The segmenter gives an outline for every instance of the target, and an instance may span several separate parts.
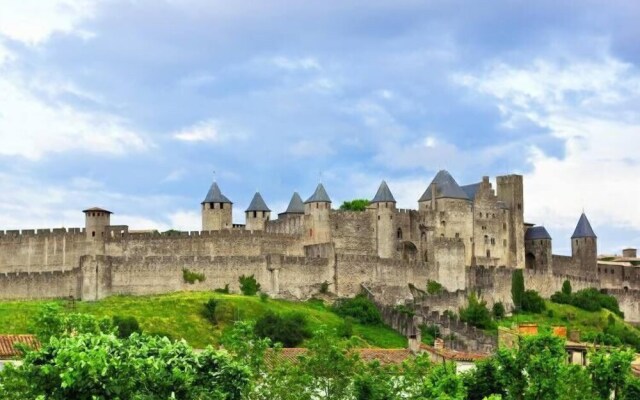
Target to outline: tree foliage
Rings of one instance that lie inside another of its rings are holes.
[[[523,273],[521,269],[515,269],[512,274],[512,283],[511,290],[512,298],[515,308],[516,312],[521,310],[525,290],[524,279]]]
[[[623,318],[625,314],[620,310],[618,300],[613,296],[605,294],[594,288],[589,288],[580,290],[574,293],[567,293],[563,283],[563,288],[561,292],[554,293],[551,297],[551,301],[560,304],[569,304],[587,311],[599,311],[602,309],[606,309]]]
[[[241,275],[239,278],[240,289],[243,294],[248,296],[252,296],[256,294],[261,289],[261,285],[257,281],[253,274],[249,276]]]
[[[257,320],[254,330],[257,336],[263,338],[268,338],[275,343],[281,343],[285,347],[295,347],[302,343],[305,339],[310,337],[311,335],[307,327],[306,320],[302,314],[296,313],[282,315],[276,314],[272,312],[268,312]]]
[[[532,290],[526,290],[523,296],[521,305],[522,311],[526,312],[535,313],[542,313],[546,308],[544,300],[536,291]]]
[[[129,337],[132,333],[141,333],[142,331],[136,318],[132,316],[119,316],[115,315],[112,319],[115,330],[119,338],[125,338]]]
[[[488,309],[486,300],[480,300],[476,294],[473,292],[469,295],[467,307],[461,308],[459,311],[460,320],[476,327],[483,329],[490,329],[495,327],[495,322],[493,321],[491,311]]]
[[[367,207],[370,203],[370,201],[366,199],[353,199],[355,200],[348,201],[344,201],[340,207],[340,210],[347,211],[365,211]]]

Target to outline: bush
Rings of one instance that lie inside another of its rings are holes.
[[[271,339],[273,343],[281,343],[285,347],[295,347],[311,336],[307,328],[305,317],[301,314],[297,313],[286,315],[279,315],[272,312],[268,312],[258,319],[254,328],[254,332],[258,337]]]
[[[347,339],[353,336],[353,325],[354,319],[350,317],[346,317],[343,322],[337,329],[337,331],[338,337],[347,338]]]
[[[249,276],[243,275],[239,277],[240,289],[243,294],[248,296],[252,296],[256,294],[260,289],[260,284],[256,280],[253,274]]]
[[[536,291],[532,290],[527,290],[524,294],[522,301],[522,310],[526,312],[535,313],[539,313],[543,312],[546,308],[544,300]]]
[[[517,269],[512,272],[512,285],[511,290],[512,298],[516,311],[519,311],[522,307],[522,302],[525,290],[524,282],[524,278],[522,270]]]
[[[214,289],[215,294],[216,293],[225,294],[229,294],[230,292],[229,288],[229,284],[225,284],[224,288],[218,288]]]
[[[367,207],[370,203],[370,201],[365,199],[355,199],[351,201],[344,201],[342,205],[340,206],[340,210],[347,211],[365,211]]]
[[[127,338],[133,333],[141,333],[141,329],[138,322],[136,318],[132,316],[115,316],[112,318],[113,324],[116,329],[117,336],[120,338]]]
[[[423,324],[419,326],[421,333],[421,341],[426,344],[433,346],[435,342],[435,339],[439,337],[440,335],[439,327],[436,325],[431,325]]]
[[[450,310],[446,310],[443,312],[443,316],[444,316],[451,320],[457,320],[458,318],[457,314],[454,312]]]
[[[260,298],[261,302],[267,302],[269,298],[269,296],[268,294],[264,292],[260,292]]]
[[[503,303],[501,302],[495,302],[492,308],[492,313],[494,318],[497,319],[501,319],[505,317],[506,313],[506,311]]]
[[[329,290],[329,282],[325,281],[321,284],[319,291],[322,294],[327,294]]]
[[[624,314],[620,311],[619,304],[616,298],[601,292],[594,288],[589,288],[580,290],[572,294],[567,294],[563,284],[563,292],[556,292],[551,297],[551,301],[561,304],[569,304],[582,309],[593,312],[601,310],[602,308],[606,309],[623,318]]]
[[[185,283],[194,284],[196,281],[203,282],[205,281],[205,277],[203,273],[199,273],[191,271],[185,268],[181,271],[183,271],[183,279]]]
[[[460,308],[460,320],[466,322],[471,325],[481,329],[490,329],[495,328],[495,323],[491,317],[491,313],[487,307],[485,300],[479,300],[475,293],[471,293],[468,298],[468,304],[466,308]]]
[[[217,324],[216,313],[216,308],[219,302],[215,299],[210,299],[204,304],[204,308],[202,312],[203,316],[213,324]]]
[[[426,290],[428,294],[433,295],[437,295],[443,293],[445,290],[443,286],[443,285],[436,281],[432,280],[428,280]]]
[[[234,322],[240,319],[241,316],[238,314],[238,310],[232,303],[225,301],[218,301],[215,310],[215,319],[217,323],[227,323]]]
[[[415,315],[415,311],[411,308],[405,305],[401,304],[402,305],[396,305],[394,308],[394,310],[398,312],[406,315],[412,317]]]
[[[333,311],[344,318],[351,317],[362,324],[371,325],[378,325],[382,324],[382,319],[380,313],[373,302],[368,299],[365,295],[360,294],[353,298],[341,299],[335,302],[332,308]]]

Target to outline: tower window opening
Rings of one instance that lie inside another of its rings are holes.
[[[507,228],[507,227],[506,223],[503,223],[503,230],[506,230]]]
[[[441,226],[444,227],[446,226],[446,221],[442,220],[444,221],[441,221]]]
[[[255,211],[253,211],[253,217],[256,218],[257,216],[257,212]]]
[[[460,234],[459,233],[455,233],[455,238],[459,238],[460,236]]]
[[[519,202],[517,205],[517,209],[520,210],[522,209],[522,206]]]
[[[397,239],[403,239],[403,235],[402,230],[401,228],[398,228],[397,233]]]
[[[487,250],[486,253],[487,258],[490,258],[491,257],[491,253],[490,250]]]
[[[95,231],[92,231],[92,237],[95,237],[95,233],[96,235]]]
[[[382,219],[380,217],[380,216],[378,216],[378,220]]]
[[[489,240],[488,235],[484,235],[484,243],[487,244],[489,243]]]
[[[495,245],[495,238],[491,238],[491,245]]]

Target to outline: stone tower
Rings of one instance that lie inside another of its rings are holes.
[[[91,240],[98,239],[102,239],[105,235],[106,227],[110,226],[110,217],[113,212],[97,207],[82,210],[85,215],[85,225],[86,237]]]
[[[527,229],[525,236],[525,268],[534,270],[551,272],[552,263],[552,238],[543,226],[538,226]]]
[[[520,175],[497,176],[497,192],[498,200],[503,202],[509,208],[509,238],[508,242],[509,248],[507,260],[510,266],[518,268],[524,268],[525,264],[524,253],[524,238],[525,234],[523,210],[524,210],[523,197],[523,177]]]
[[[326,243],[331,241],[330,228],[330,219],[331,201],[323,185],[320,183],[311,197],[305,201],[305,220],[307,243],[312,244]]]
[[[246,218],[246,225],[245,229],[253,231],[261,231],[265,230],[265,226],[267,222],[270,218],[270,214],[271,210],[267,206],[265,202],[259,192],[256,192],[249,206],[245,212]]]
[[[471,242],[473,235],[473,226],[472,203],[469,198],[448,171],[442,169],[437,174],[418,201],[419,209],[425,225],[431,227],[433,238],[461,239],[465,249],[465,264],[470,266],[473,258]]]
[[[394,216],[396,209],[396,202],[386,182],[382,181],[377,192],[368,209],[374,210],[376,215],[376,223],[375,228],[378,256],[382,258],[393,258],[396,251],[396,243],[398,236],[394,228],[395,227]]]
[[[222,193],[216,182],[214,180],[202,204],[202,231],[214,231],[232,228],[232,202],[225,196]]]
[[[588,276],[597,277],[597,238],[584,212],[583,212],[580,217],[579,221],[571,238],[572,246],[572,256],[579,265],[581,270],[585,272]]]

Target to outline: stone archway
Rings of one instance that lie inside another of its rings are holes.
[[[406,261],[413,261],[417,260],[418,255],[418,251],[417,247],[413,242],[409,241],[403,241],[399,243],[399,249],[401,253],[402,259]]]
[[[534,269],[536,264],[536,259],[533,253],[529,252],[525,254],[525,265],[526,269]]]

